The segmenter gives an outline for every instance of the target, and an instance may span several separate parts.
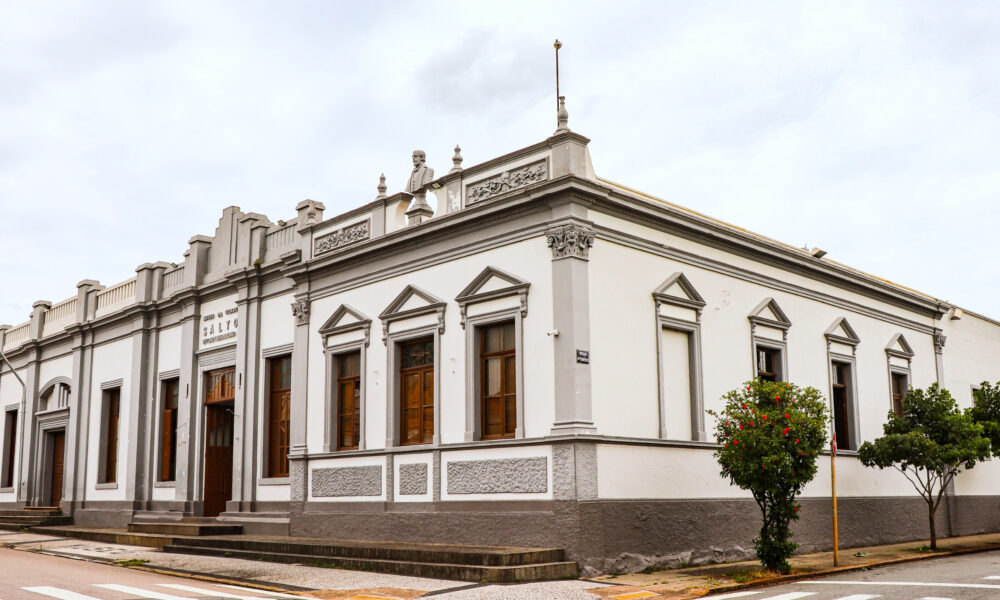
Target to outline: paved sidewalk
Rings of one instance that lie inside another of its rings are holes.
[[[734,590],[801,578],[965,553],[1000,549],[1000,533],[938,539],[938,552],[929,552],[926,548],[927,540],[887,545],[840,549],[840,567],[833,567],[833,551],[798,555],[791,557],[792,574],[783,576],[763,571],[758,561],[746,561],[643,573],[601,576],[589,581],[616,584],[611,587],[589,590],[599,596],[616,600],[644,600],[694,598],[708,594]]]

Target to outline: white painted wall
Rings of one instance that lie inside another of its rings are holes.
[[[130,395],[130,384],[129,377],[133,344],[131,337],[94,347],[90,395],[91,401],[88,442],[86,484],[86,500],[124,500],[126,496],[125,479],[128,452],[134,441],[128,438],[128,423],[134,409],[128,402]],[[113,381],[118,379],[122,380],[120,391],[120,406],[117,472],[117,489],[96,489],[98,470],[100,459],[101,419],[103,395],[101,388],[101,383]]]
[[[945,317],[939,325],[947,337],[944,352],[944,384],[951,392],[961,406],[972,406],[972,389],[984,381],[995,383],[1000,380],[1000,325],[983,318],[966,313],[960,320],[953,320]]]
[[[292,343],[294,335],[294,318],[290,307],[294,301],[294,295],[290,293],[266,299],[261,304],[261,323],[260,327],[261,343],[261,348],[266,349]]]
[[[448,302],[445,315],[446,329],[441,339],[440,357],[441,417],[441,443],[463,442],[465,434],[465,333],[459,322],[459,310],[453,299],[487,266],[493,266],[530,282],[528,297],[528,315],[523,321],[524,349],[525,421],[526,437],[538,437],[548,434],[554,420],[552,339],[545,334],[552,328],[551,254],[542,236],[342,292],[313,302],[310,313],[308,445],[310,453],[322,451],[325,418],[325,367],[319,328],[343,302],[351,305],[372,320],[371,342],[366,351],[366,440],[368,449],[384,447],[386,436],[386,371],[388,363],[387,347],[381,341],[381,323],[377,317],[408,284],[413,284]],[[397,327],[413,326],[408,322]],[[432,317],[427,323],[437,323]]]
[[[157,369],[157,373],[165,372],[175,370],[180,368],[181,356],[181,330],[180,326],[173,326],[160,330],[158,342]]]
[[[72,379],[72,371],[73,359],[71,354],[67,354],[59,357],[46,360],[40,363],[38,379],[39,385],[40,392],[46,384],[56,377],[64,377]],[[70,392],[75,395],[76,389]]]
[[[19,407],[22,399],[22,387],[13,373],[8,372],[0,377],[0,419],[4,419],[7,413],[6,408],[13,406]],[[14,474],[14,490],[10,492],[0,492],[0,502],[16,502],[16,492],[20,474],[20,441],[18,440]],[[3,420],[0,420],[0,459],[3,459],[2,452],[7,446],[8,441],[4,439]],[[26,376],[26,369],[22,369],[17,372],[23,380]],[[18,414],[18,428],[20,425],[21,415]],[[16,437],[18,430],[16,426],[14,434]]]

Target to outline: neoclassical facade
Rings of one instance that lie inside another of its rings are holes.
[[[108,286],[84,279],[73,296],[58,303],[36,302],[28,323],[0,327],[0,344],[16,371],[0,369],[0,507],[59,506],[79,525],[121,527],[132,521],[207,516],[244,524],[245,531],[321,537],[563,547],[587,569],[624,570],[651,562],[743,556],[759,525],[753,500],[718,476],[709,409],[721,407],[721,395],[754,376],[818,387],[829,398],[841,450],[837,462],[843,545],[921,538],[926,528],[923,503],[903,477],[862,467],[852,450],[875,436],[907,387],[941,382],[966,406],[978,381],[1000,379],[1000,323],[806,251],[752,233],[596,176],[585,139],[562,121],[553,137],[466,169],[457,148],[451,170],[437,178],[417,151],[406,191],[388,195],[383,178],[374,201],[337,216],[327,216],[321,203],[306,199],[287,222],[227,207],[213,236],[192,236],[181,263],[143,263],[132,279]],[[1000,530],[1000,467],[989,461],[958,477],[941,516],[943,531],[956,534]],[[805,494],[796,540],[807,548],[829,547],[829,456]]]

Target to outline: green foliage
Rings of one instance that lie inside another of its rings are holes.
[[[887,422],[883,427],[884,435],[871,442],[865,442],[859,450],[859,459],[867,466],[882,469],[890,467],[897,469],[907,478],[927,503],[930,532],[930,549],[937,549],[934,516],[948,485],[960,471],[973,468],[977,462],[987,459],[990,455],[990,440],[984,436],[983,427],[975,423],[972,416],[961,411],[948,391],[934,383],[925,390],[912,387],[903,399],[901,416],[890,411]]]
[[[729,392],[724,397],[726,404],[721,413],[707,411],[716,418],[716,440],[721,446],[714,455],[722,467],[722,475],[738,486],[751,492],[762,513],[763,522],[759,537],[754,542],[758,557],[765,568],[785,574],[791,569],[787,561],[798,544],[791,542],[790,522],[798,519],[800,506],[794,501],[802,489],[816,474],[816,457],[825,446],[827,439],[828,412],[826,404],[818,390],[782,382],[776,383],[757,380],[745,384],[741,389]]]
[[[1000,456],[1000,382],[993,384],[985,381],[980,384],[980,388],[974,392],[974,405],[968,412],[975,422],[983,427],[985,435],[990,439],[993,456]]]

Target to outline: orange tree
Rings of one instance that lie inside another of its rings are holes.
[[[791,542],[790,523],[799,518],[800,507],[795,501],[802,489],[816,474],[817,455],[825,447],[829,420],[827,405],[819,391],[810,387],[803,388],[784,382],[776,383],[756,380],[724,395],[725,406],[721,413],[707,411],[716,418],[716,439],[720,446],[715,455],[722,468],[721,474],[734,484],[749,491],[761,510],[763,521],[759,537],[754,540],[757,555],[765,569],[785,573],[791,569],[787,561],[798,544]]]

